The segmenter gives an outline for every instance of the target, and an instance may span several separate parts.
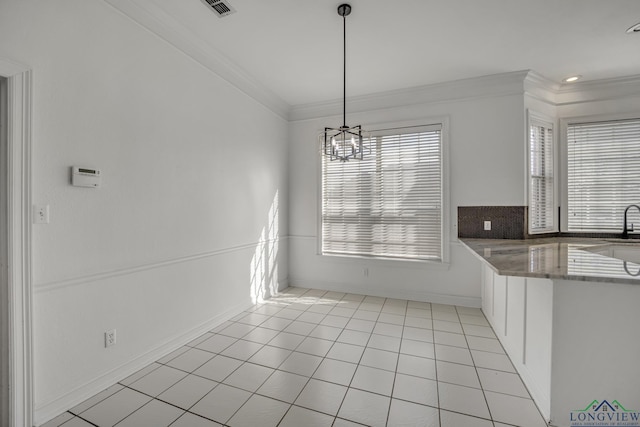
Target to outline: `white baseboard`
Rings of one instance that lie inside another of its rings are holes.
[[[290,278],[288,286],[308,288],[367,295],[390,298],[420,301],[477,308],[481,307],[481,298],[425,292],[416,292],[400,290],[394,290],[391,292],[388,290],[382,290],[346,283],[333,282],[314,280]]]
[[[248,309],[252,304],[243,303],[236,305],[208,320],[184,334],[172,338],[143,354],[111,370],[59,397],[43,404],[36,408],[34,412],[34,425],[41,425],[107,388],[154,362],[231,318],[241,312]]]
[[[289,287],[290,286],[289,282],[289,278],[286,278],[278,281],[278,291],[281,291]]]

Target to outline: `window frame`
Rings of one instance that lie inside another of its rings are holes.
[[[560,161],[563,167],[561,169],[562,190],[561,195],[561,217],[560,232],[579,233],[606,233],[611,234],[611,230],[583,231],[569,231],[568,222],[569,207],[568,202],[568,129],[569,125],[574,124],[592,123],[640,119],[640,110],[634,112],[630,112],[607,114],[585,115],[561,117],[559,121],[560,143]],[[620,219],[622,225],[622,216]]]
[[[526,202],[529,213],[531,212],[532,198],[532,192],[531,183],[532,179],[531,162],[531,140],[530,135],[532,126],[542,126],[551,129],[552,139],[551,156],[552,154],[552,180],[553,198],[552,202],[553,209],[551,226],[544,229],[532,230],[532,216],[528,213],[527,224],[527,231],[529,235],[534,235],[552,233],[559,231],[558,216],[557,214],[559,205],[559,182],[562,178],[559,175],[558,134],[555,118],[527,109],[526,131],[526,170],[527,174],[526,188],[527,192],[526,197]]]
[[[323,180],[322,171],[322,155],[319,154],[316,164],[317,168],[316,179],[317,186],[316,231],[316,255],[323,258],[340,261],[361,260],[391,266],[400,264],[411,263],[422,266],[449,268],[450,258],[450,192],[449,169],[449,116],[436,116],[418,120],[385,122],[363,125],[363,128],[369,130],[372,135],[376,133],[396,129],[437,125],[441,125],[441,169],[442,201],[441,234],[442,256],[441,260],[430,260],[372,256],[362,255],[334,254],[323,254],[322,249],[322,206],[323,202],[322,185]]]

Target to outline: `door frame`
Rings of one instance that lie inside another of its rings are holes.
[[[28,67],[0,58],[0,76],[7,78],[7,204],[8,306],[9,322],[8,326],[9,362],[8,371],[9,387],[9,425],[22,426],[33,426],[33,420],[32,285],[31,261],[32,257],[31,230],[31,197],[32,71]]]

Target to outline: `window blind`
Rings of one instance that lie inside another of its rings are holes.
[[[529,157],[530,161],[529,170],[529,230],[531,234],[554,231],[555,227],[554,200],[554,188],[553,129],[551,124],[532,120],[530,125],[529,142]]]
[[[322,253],[326,254],[426,260],[442,260],[442,202],[443,198],[442,177],[442,125],[372,131],[371,153],[361,161],[333,162],[326,157],[322,158]]]
[[[568,231],[622,231],[624,210],[630,204],[640,203],[640,119],[625,120],[590,123],[569,124],[567,128]]]

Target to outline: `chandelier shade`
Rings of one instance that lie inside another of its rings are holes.
[[[329,157],[331,161],[338,160],[344,162],[351,160],[363,160],[365,153],[370,152],[370,142],[371,138],[370,133],[362,129],[361,125],[351,127],[346,125],[346,18],[351,12],[351,6],[348,4],[342,4],[337,8],[338,13],[343,19],[343,125],[337,128],[331,127],[325,127],[323,132],[318,137],[320,143],[322,155]]]

